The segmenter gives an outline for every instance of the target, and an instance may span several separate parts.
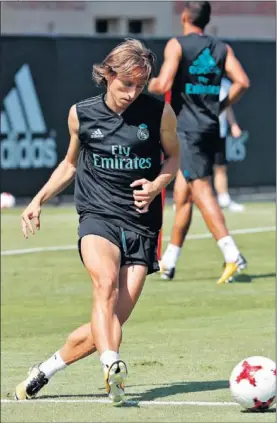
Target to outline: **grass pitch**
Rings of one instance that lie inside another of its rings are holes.
[[[246,230],[260,227],[261,232],[236,234],[235,239],[249,263],[248,271],[232,284],[216,287],[216,281],[222,270],[222,256],[213,239],[191,239],[186,242],[179,261],[176,277],[172,282],[161,281],[158,274],[149,277],[139,303],[125,327],[121,355],[128,363],[130,376],[126,390],[129,405],[117,409],[106,403],[102,372],[97,355],[89,357],[57,374],[41,392],[37,400],[20,403],[12,401],[14,388],[25,376],[30,365],[44,360],[60,348],[69,332],[90,318],[91,288],[89,279],[79,259],[77,249],[65,251],[48,251],[18,255],[2,256],[2,299],[2,381],[1,394],[2,400],[1,417],[3,422],[245,422],[273,422],[275,408],[266,413],[249,413],[234,405],[228,387],[228,380],[232,369],[241,359],[254,355],[262,355],[275,359],[275,233],[272,229],[275,224],[275,204],[271,203],[246,204],[246,212],[242,214],[225,213],[230,230]],[[2,212],[2,251],[41,247],[77,245],[77,217],[73,207],[47,207],[43,210],[41,231],[26,241],[20,233],[19,209]],[[208,233],[198,211],[194,215],[191,235]],[[169,237],[173,213],[172,208],[168,206],[165,211],[164,236]]]

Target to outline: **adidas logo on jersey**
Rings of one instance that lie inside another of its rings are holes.
[[[24,169],[37,168],[52,168],[57,164],[56,136],[53,130],[49,135],[44,119],[29,66],[25,63],[15,75],[15,85],[3,100],[3,110],[0,115],[1,123],[1,169],[15,169],[20,168]]]
[[[214,95],[218,96],[220,91],[220,85],[216,85],[212,84],[213,78],[209,84],[209,77],[203,76],[209,74],[220,75],[220,70],[217,65],[215,60],[212,56],[209,48],[205,48],[198,56],[193,62],[189,69],[189,74],[197,76],[198,83],[185,83],[185,95]]]
[[[212,56],[209,48],[205,48],[202,52],[193,62],[193,63],[189,68],[189,70],[190,74],[203,75],[212,73],[219,74],[220,72],[216,64],[216,62]]]
[[[100,139],[98,138],[103,138],[104,136],[101,130],[99,128],[95,130],[94,130],[91,135],[90,138],[95,138],[93,139],[97,138]]]

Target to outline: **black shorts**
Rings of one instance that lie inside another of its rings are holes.
[[[214,164],[220,166],[224,166],[228,164],[226,157],[226,137],[221,137],[218,139],[217,146],[215,156]]]
[[[181,170],[187,182],[213,175],[213,167],[215,163],[215,155],[217,151],[219,140],[219,135],[212,133],[190,132],[177,132],[180,140],[181,152]]]
[[[145,265],[148,269],[148,274],[156,272],[160,270],[157,258],[157,249],[158,235],[154,238],[147,237],[129,230],[124,229],[116,225],[109,221],[90,215],[86,215],[84,218],[80,219],[79,229],[78,231],[79,235],[78,248],[81,260],[82,260],[81,247],[81,239],[87,235],[98,235],[117,245],[121,253],[121,267],[125,265]]]

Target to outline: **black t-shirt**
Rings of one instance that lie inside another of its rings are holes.
[[[182,48],[182,56],[172,89],[172,106],[178,118],[178,131],[218,133],[219,129],[219,96],[221,80],[225,69],[225,63],[227,51],[226,44],[214,37],[206,35],[200,35],[192,32],[191,35],[176,37]]]
[[[88,214],[94,215],[109,220],[122,227],[147,236],[154,237],[161,226],[162,220],[161,195],[157,196],[151,204],[147,213],[139,214],[134,204],[133,189],[129,185],[136,180],[143,178],[152,181],[160,174],[161,164],[160,126],[164,103],[156,98],[141,94],[120,116],[107,106],[102,95],[79,102],[76,106],[80,126],[79,135],[81,146],[75,183],[75,204],[81,219]]]

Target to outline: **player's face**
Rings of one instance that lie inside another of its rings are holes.
[[[118,107],[125,108],[127,107],[140,95],[144,88],[147,81],[143,79],[135,77],[129,77],[118,75],[112,79],[108,85],[108,88],[113,100]]]

